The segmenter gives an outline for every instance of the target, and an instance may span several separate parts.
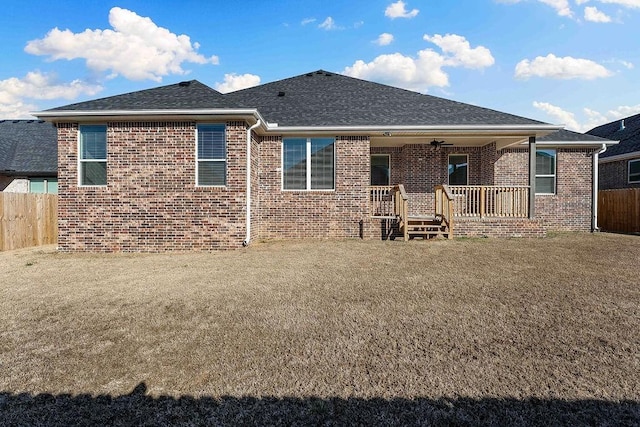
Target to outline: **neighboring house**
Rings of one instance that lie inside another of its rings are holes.
[[[195,80],[56,108],[36,113],[58,127],[59,161],[59,246],[60,250],[121,251],[203,250],[240,247],[253,239],[350,237],[381,238],[397,232],[407,237],[437,234],[471,236],[543,236],[549,230],[591,230],[594,213],[594,175],[598,151],[610,141],[561,130],[560,126],[323,71],[318,71],[223,95]]]
[[[0,191],[8,192],[57,193],[57,130],[51,123],[47,123],[41,120],[0,120]]]
[[[640,188],[640,114],[599,126],[587,132],[588,134],[619,141],[618,145],[611,147],[600,156],[599,189]]]

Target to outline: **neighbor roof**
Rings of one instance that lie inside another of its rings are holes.
[[[57,131],[53,124],[38,120],[0,120],[0,174],[11,175],[50,176],[57,175]]]
[[[618,145],[611,147],[604,153],[600,156],[603,158],[635,152],[640,152],[640,113],[626,118],[608,123],[594,128],[587,132],[588,134],[620,141]],[[624,121],[624,126],[622,126],[622,120]]]
[[[196,80],[192,80],[160,87],[144,90],[83,102],[68,105],[47,110],[52,112],[59,111],[76,111],[141,110],[207,109],[228,107],[222,94]]]
[[[365,126],[369,125],[392,126],[483,125],[540,125],[546,123],[488,109],[393,87],[319,70],[313,72],[226,94],[225,98],[236,107],[256,108],[268,122],[288,127],[305,126]]]

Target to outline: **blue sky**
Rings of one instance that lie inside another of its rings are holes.
[[[28,8],[18,2],[5,0],[0,18],[0,118],[27,118],[31,111],[193,79],[225,92],[322,69],[525,116],[583,131],[603,123],[640,112],[640,0],[471,0],[265,1],[251,0],[242,2],[189,0],[179,2],[128,0],[115,1],[31,0]]]

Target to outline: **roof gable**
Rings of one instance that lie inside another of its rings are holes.
[[[365,126],[369,125],[388,126],[489,125],[538,125],[542,122],[467,104],[324,71],[320,70],[314,72],[226,94],[225,98],[236,107],[256,108],[268,122],[276,123],[280,126]]]
[[[619,141],[617,145],[610,148],[600,156],[603,158],[640,151],[640,113],[623,119],[610,122],[594,128],[587,132],[588,134]],[[624,121],[624,128],[622,125],[622,120]]]
[[[224,95],[196,80],[192,80],[174,84],[99,99],[72,104],[47,110],[52,112],[59,111],[80,111],[157,110],[222,108],[227,107]]]
[[[37,120],[0,120],[0,173],[9,174],[55,175],[57,171],[57,130],[52,124]]]

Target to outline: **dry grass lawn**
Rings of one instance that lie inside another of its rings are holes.
[[[421,242],[333,241],[266,242],[233,252],[173,254],[63,254],[49,247],[0,253],[0,424],[149,424],[432,424],[636,424],[640,421],[640,237],[605,234],[562,234],[544,239],[481,239]]]

